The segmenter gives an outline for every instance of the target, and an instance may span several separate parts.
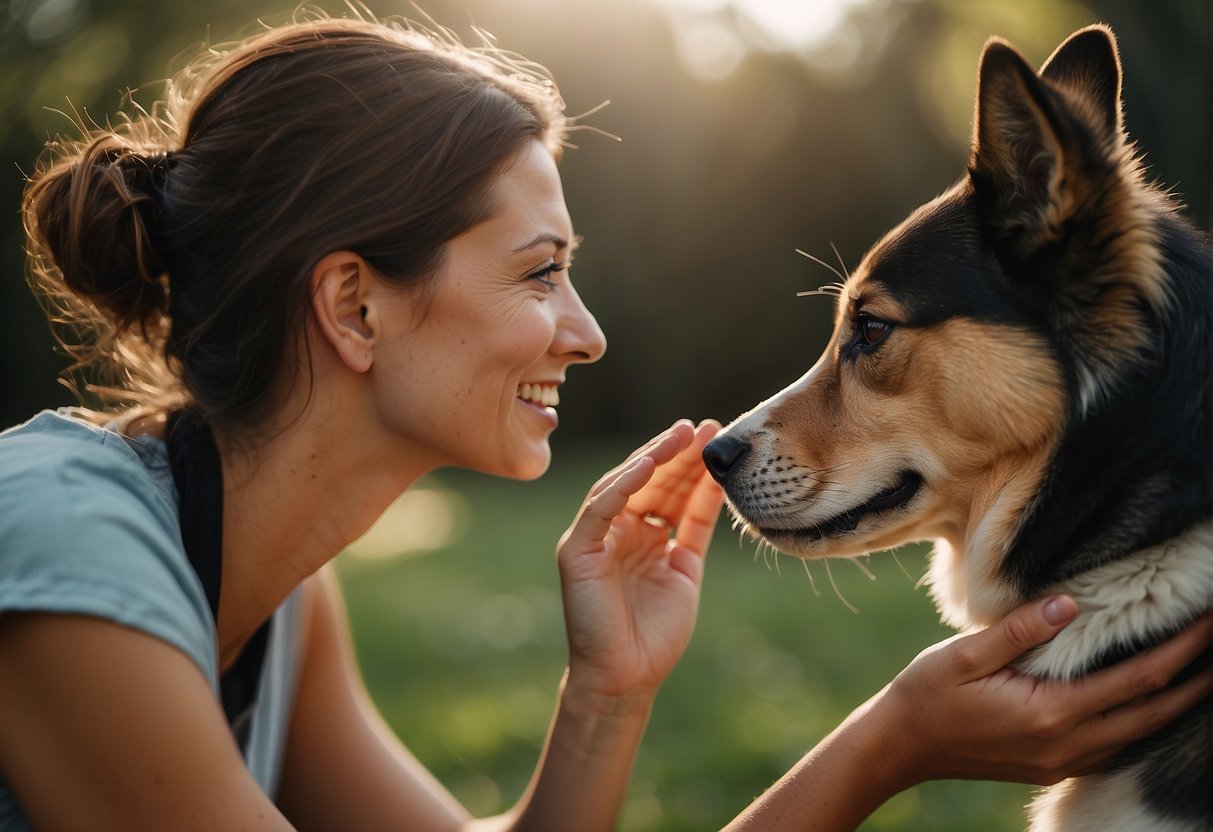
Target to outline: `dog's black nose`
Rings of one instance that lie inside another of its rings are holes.
[[[709,442],[703,452],[702,457],[706,467],[713,477],[723,485],[731,470],[747,455],[750,448],[749,444],[745,442],[728,435],[721,435]]]

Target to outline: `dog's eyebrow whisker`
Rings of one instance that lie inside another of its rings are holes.
[[[817,263],[830,271],[837,276],[840,280],[845,282],[848,278],[848,276],[839,271],[835,267],[811,254],[801,249],[794,249],[797,253]]]
[[[838,297],[842,295],[842,291],[831,285],[832,286],[821,286],[814,290],[810,290],[800,291],[796,293],[796,297],[817,296],[823,296]]]
[[[827,557],[824,561],[830,582],[837,596],[844,605],[853,613],[858,614],[859,610],[846,599],[841,592],[832,574],[830,567],[829,559]]]
[[[850,277],[849,272],[841,255],[836,245],[831,241],[830,245],[838,261],[841,268],[847,279]]]

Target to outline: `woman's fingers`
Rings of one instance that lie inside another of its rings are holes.
[[[1207,669],[1182,683],[1158,692],[1142,700],[1119,706],[1088,721],[1086,728],[1089,735],[1088,740],[1098,747],[1110,746],[1118,748],[1124,744],[1154,733],[1213,694],[1213,669]]]
[[[972,681],[992,674],[1009,664],[1028,650],[1048,641],[1073,619],[1077,612],[1076,602],[1068,596],[1051,596],[1022,606],[1011,612],[996,624],[980,632],[964,636],[952,642],[953,649],[958,651],[958,662],[964,681]]]
[[[673,526],[679,525],[693,490],[704,472],[702,457],[703,449],[720,428],[719,423],[709,419],[696,427],[689,443],[680,449],[676,456],[661,465],[650,483],[630,501],[629,509],[643,515],[652,515],[663,520]]]
[[[572,526],[561,541],[561,550],[571,545],[579,552],[598,547],[608,534],[615,519],[626,510],[663,527],[677,526],[678,535],[673,545],[689,549],[693,555],[702,556],[710,542],[722,500],[718,487],[705,475],[701,460],[702,449],[720,428],[719,422],[708,420],[694,428],[689,421],[680,420],[629,456],[626,461],[602,477],[593,488]]]
[[[723,493],[714,479],[704,471],[699,477],[686,503],[676,534],[675,540],[677,544],[701,555],[705,554],[711,542],[723,502]]]
[[[690,495],[674,539],[666,543],[670,567],[685,575],[698,586],[701,581],[704,569],[704,557],[712,539],[723,502],[723,494],[716,482],[704,471]]]
[[[1109,667],[1086,676],[1078,681],[1074,697],[1074,707],[1081,713],[1097,714],[1120,706],[1128,707],[1131,719],[1133,714],[1151,714],[1155,712],[1124,704],[1163,689],[1176,674],[1203,652],[1209,650],[1213,639],[1213,614],[1207,613],[1186,627],[1183,631],[1159,645]],[[1173,690],[1151,698],[1150,702],[1162,697],[1164,706],[1176,700]],[[1176,686],[1176,691],[1185,686]]]
[[[656,436],[634,451],[620,464],[603,476],[591,489],[589,496],[593,497],[609,486],[640,457],[648,456],[658,464],[662,464],[676,457],[679,452],[693,440],[695,429],[689,420],[682,419],[675,422],[672,426]]]
[[[606,537],[614,520],[626,507],[631,496],[648,482],[656,468],[653,458],[641,456],[617,472],[613,480],[588,498],[560,546],[562,550],[571,546],[573,551],[585,551],[598,546]]]

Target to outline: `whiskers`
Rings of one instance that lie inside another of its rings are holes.
[[[827,269],[838,278],[838,282],[823,285],[814,290],[801,291],[796,293],[796,297],[813,296],[822,296],[841,297],[845,287],[845,283],[850,276],[845,264],[836,246],[831,242],[831,247],[839,263],[841,271],[829,263],[801,249],[795,249],[796,253],[802,255]]]
[[[889,549],[889,553],[903,574],[913,583],[913,587],[915,591],[919,590],[927,581],[929,577],[929,572],[925,572],[919,578],[915,579],[906,568],[898,556],[896,549]]]
[[[860,610],[849,602],[842,593],[837,584],[832,573],[829,558],[824,560],[825,567],[832,587],[836,595],[846,608],[856,615]]]
[[[753,560],[757,561],[760,556],[769,571],[774,571],[777,575],[782,576],[779,557],[781,553],[776,547],[764,538],[758,538]],[[831,587],[836,597],[851,613],[858,614],[860,609],[850,602],[842,592],[832,572],[830,558],[820,560],[824,566]],[[818,589],[808,558],[798,558],[801,562],[812,591],[815,597],[821,598],[823,593]],[[875,581],[876,577],[861,561],[851,558],[846,558],[852,563],[871,581]],[[748,524],[743,524],[739,543],[743,544]],[[738,524],[734,522],[734,529]]]
[[[821,286],[816,289],[800,291],[796,293],[796,297],[819,296],[841,297],[843,292],[843,285],[839,283],[833,283]]]

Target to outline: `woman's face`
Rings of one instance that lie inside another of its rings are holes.
[[[493,182],[494,215],[448,243],[443,265],[429,296],[416,292],[397,293],[383,307],[382,334],[371,372],[379,375],[376,406],[384,424],[437,465],[452,465],[513,478],[531,479],[545,472],[551,456],[548,438],[557,425],[557,390],[571,364],[594,362],[606,351],[604,335],[574,289],[567,269],[575,239],[554,157],[537,140],[522,150]]]

